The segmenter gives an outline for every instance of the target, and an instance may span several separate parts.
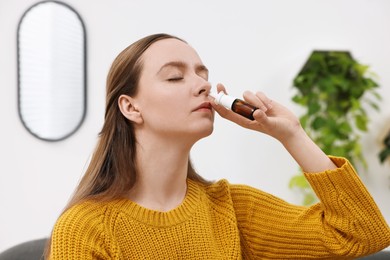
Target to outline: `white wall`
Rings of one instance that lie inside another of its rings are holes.
[[[88,107],[86,120],[78,132],[64,141],[51,143],[38,140],[28,133],[19,119],[17,109],[16,32],[18,21],[25,10],[36,1],[28,0],[0,0],[0,191],[0,251],[14,244],[32,239],[48,236],[52,226],[83,172],[87,161],[94,147],[102,122],[104,110],[105,79],[109,66],[118,52],[137,39],[150,33],[165,32],[177,35],[185,39],[196,48],[211,72],[211,83],[224,82],[231,94],[239,95],[246,89],[264,91],[272,98],[284,103],[297,113],[301,110],[290,101],[293,94],[292,79],[297,73],[305,60],[313,49],[327,49],[350,50],[359,61],[370,65],[379,76],[383,99],[381,113],[373,112],[370,134],[364,136],[364,150],[370,166],[369,172],[360,174],[389,222],[390,222],[390,209],[388,205],[390,164],[380,165],[376,155],[380,149],[380,140],[390,126],[390,1],[384,0],[275,0],[229,1],[223,0],[171,1],[147,1],[115,0],[107,1],[85,0],[64,0],[77,10],[86,23],[88,58]],[[289,179],[297,171],[297,165],[277,142],[260,134],[249,132],[217,117],[215,131],[212,136],[199,142],[194,148],[192,156],[197,170],[204,176],[210,179],[228,178],[232,182],[250,184],[295,203],[300,202],[300,196],[287,188]]]

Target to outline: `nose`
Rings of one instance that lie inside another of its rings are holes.
[[[195,90],[195,95],[200,96],[198,95],[204,94],[208,95],[210,93],[211,87],[211,83],[203,78],[201,78],[197,85],[196,89]]]

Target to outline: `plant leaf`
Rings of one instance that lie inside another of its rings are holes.
[[[325,118],[320,117],[316,117],[312,123],[311,125],[314,130],[318,130],[320,129],[327,124],[327,120],[323,119]]]
[[[384,163],[386,159],[390,156],[390,148],[388,148],[383,150],[382,150],[379,155],[380,161],[382,163]]]
[[[321,108],[321,106],[317,103],[319,102],[311,102],[310,104],[309,102],[308,113],[310,115],[312,115],[318,112]]]
[[[367,116],[363,115],[357,115],[355,119],[355,122],[358,129],[362,131],[367,132],[368,130],[367,126],[368,120]]]
[[[313,193],[309,193],[305,194],[303,202],[303,206],[304,205],[308,206],[314,204],[316,201],[317,200]]]
[[[291,178],[289,184],[289,188],[297,187],[301,189],[305,189],[310,187],[310,186],[303,174],[298,174],[300,175],[296,175]]]

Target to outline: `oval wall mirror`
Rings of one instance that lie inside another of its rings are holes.
[[[85,28],[81,18],[74,9],[63,3],[55,1],[44,1],[34,5],[25,12],[19,23],[17,36],[18,68],[18,107],[21,120],[28,131],[39,139],[50,141],[57,141],[65,139],[75,132],[83,122],[86,112],[86,51]]]

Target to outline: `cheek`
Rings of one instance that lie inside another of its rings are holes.
[[[185,99],[183,93],[180,93],[180,91],[169,89],[171,90],[162,90],[163,86],[156,90],[151,90],[149,94],[145,96],[143,103],[143,107],[147,110],[152,110],[156,115],[161,114],[169,114],[169,116],[173,117],[184,112],[189,110],[190,105],[189,100]]]
[[[189,105],[182,101],[178,99],[174,99],[162,96],[158,96],[157,98],[150,99],[148,103],[146,103],[142,112],[143,116],[144,116],[144,120],[149,121],[159,121],[174,122],[182,120],[188,115],[188,107]]]
[[[144,115],[143,120],[144,118],[144,127],[150,131],[156,133],[163,134],[161,133],[170,134],[176,134],[179,132],[181,132],[188,127],[188,118],[183,111],[171,106],[165,105],[164,106],[157,108],[157,106],[153,108],[148,110]]]
[[[179,120],[177,119],[183,120],[186,115],[190,112],[190,106],[188,96],[188,94],[183,86],[177,86],[177,88],[171,85],[166,85],[163,83],[158,83],[144,80],[140,86],[140,91],[138,94],[140,110],[144,120],[148,121],[151,125],[155,121],[163,121],[174,122]]]

